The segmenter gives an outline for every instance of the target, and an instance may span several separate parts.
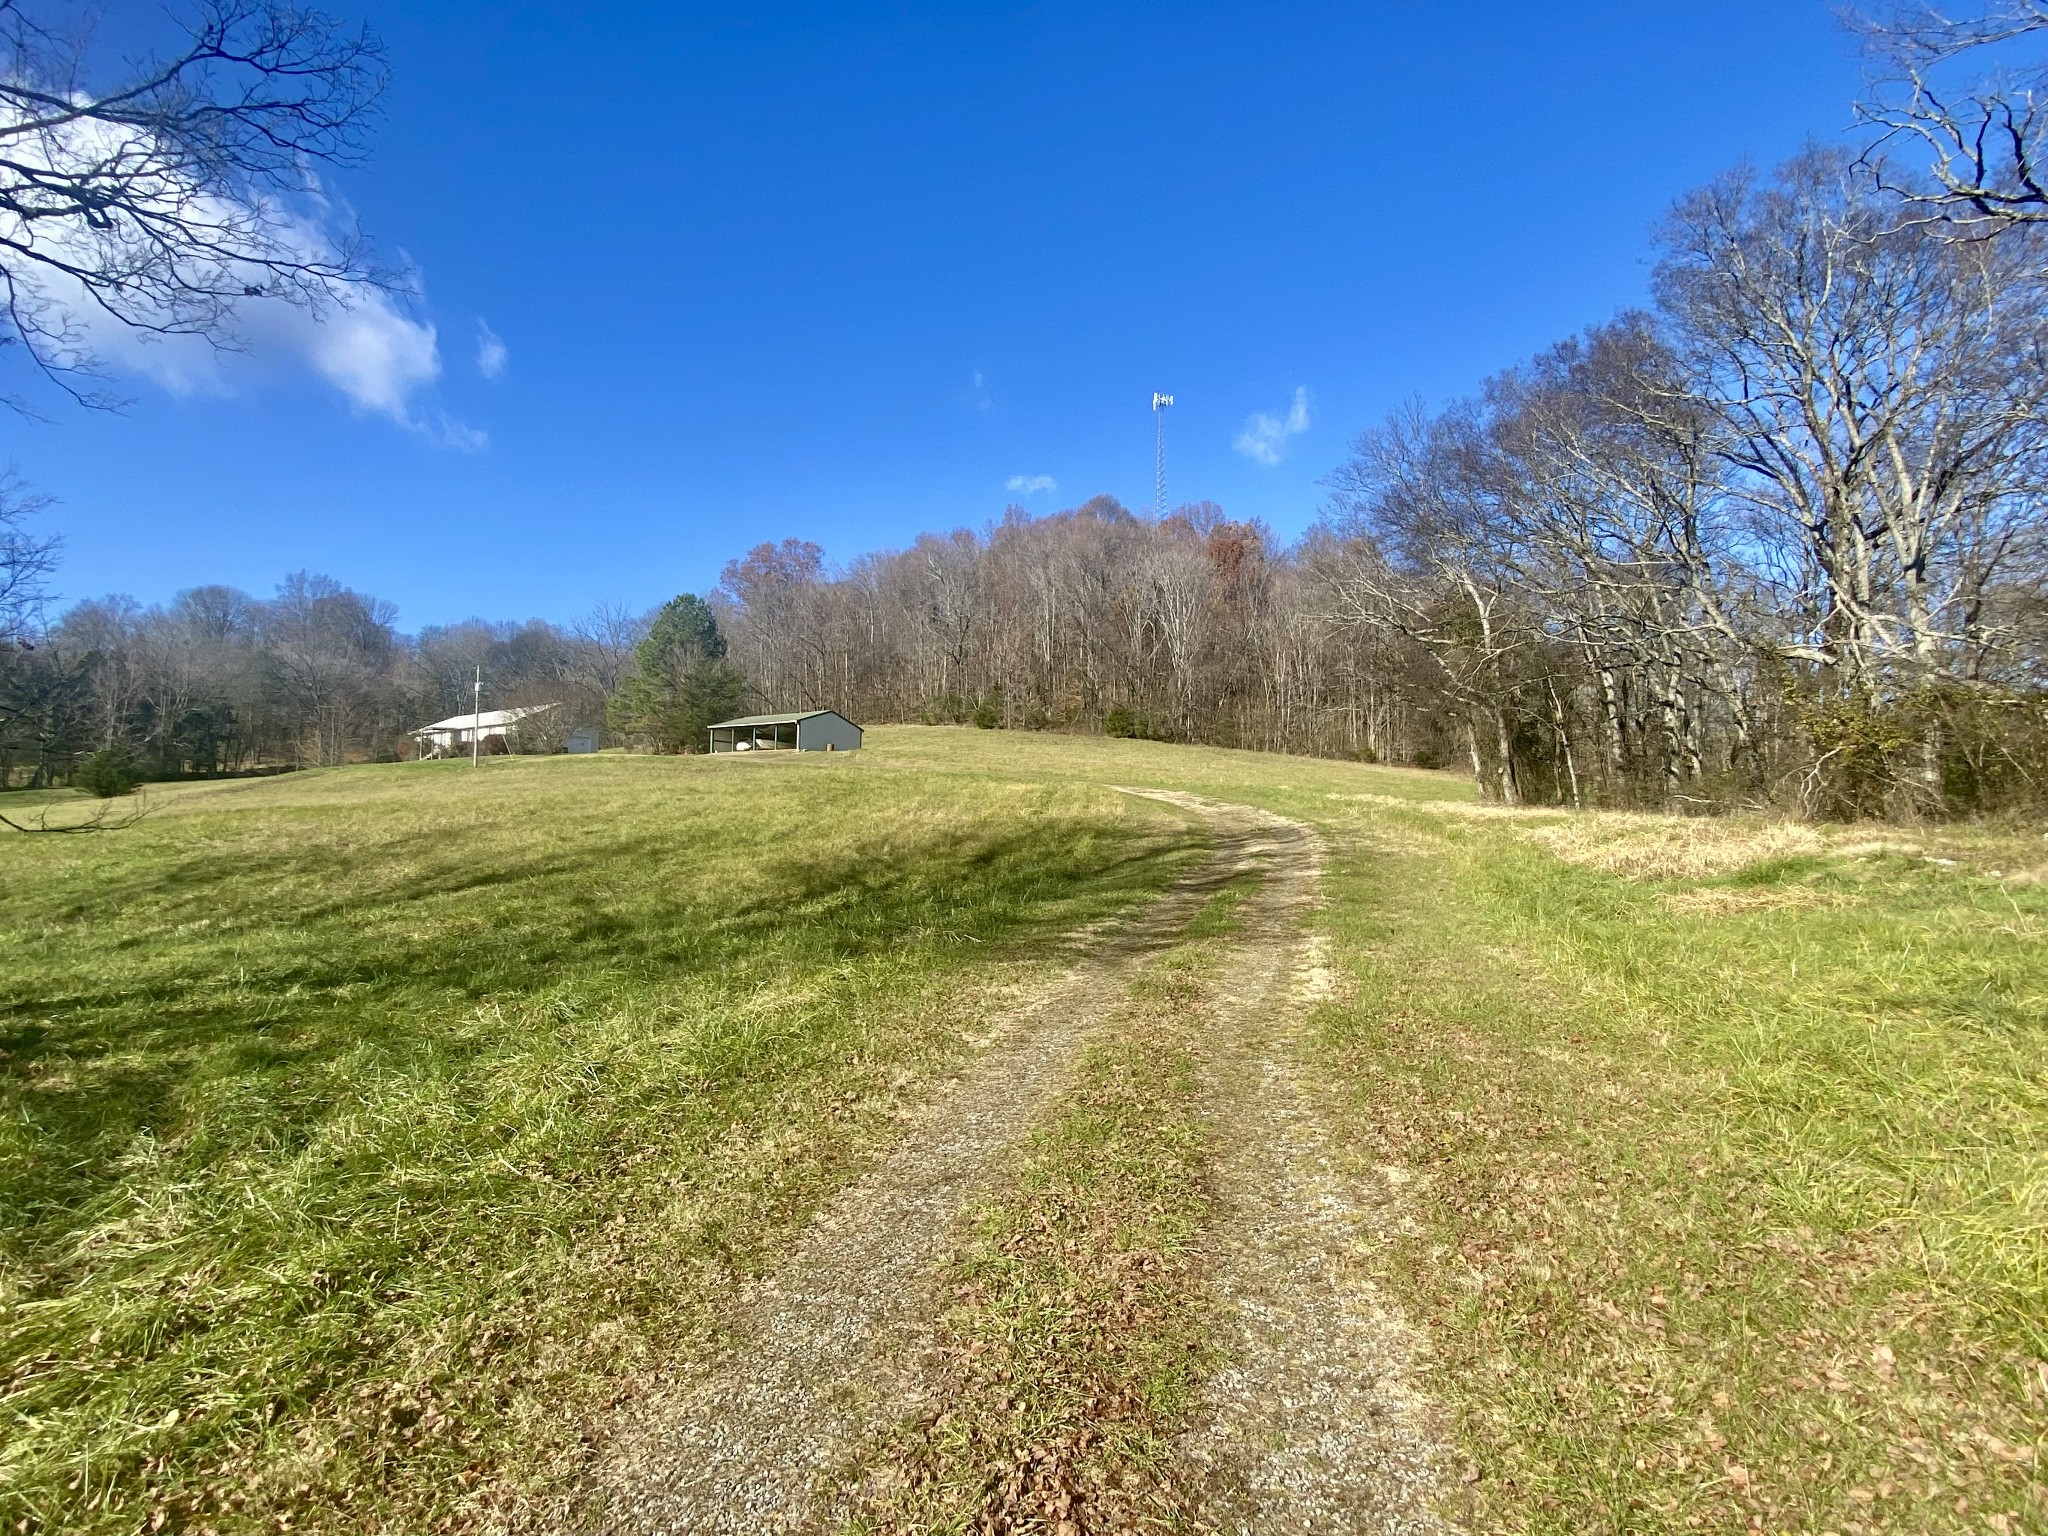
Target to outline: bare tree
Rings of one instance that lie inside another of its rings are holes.
[[[787,538],[779,544],[762,544],[724,566],[719,592],[722,602],[754,612],[762,621],[750,629],[735,656],[746,675],[770,707],[783,708],[814,702],[820,695],[828,669],[818,630],[813,598],[823,573],[823,551],[817,544]]]
[[[1412,406],[1360,437],[1352,457],[1328,481],[1354,556],[1336,568],[1335,612],[1342,620],[1399,634],[1434,662],[1444,689],[1466,714],[1465,742],[1475,777],[1506,805],[1522,800],[1514,747],[1514,666],[1533,639],[1519,600],[1508,489],[1482,412],[1469,405],[1432,418]]]
[[[201,0],[182,47],[169,57],[148,57],[111,83],[94,80],[89,42],[42,25],[22,0],[0,0],[0,318],[6,342],[22,344],[38,366],[81,399],[100,400],[71,381],[93,369],[88,321],[97,315],[148,333],[197,336],[231,347],[236,309],[250,300],[274,300],[319,311],[347,302],[356,284],[385,282],[359,237],[333,238],[308,210],[318,195],[312,167],[355,160],[386,75],[375,36],[276,0]]]
[[[569,634],[576,643],[572,650],[568,680],[607,698],[616,693],[633,668],[635,651],[648,632],[649,617],[630,612],[623,604],[605,602],[571,624]]]
[[[1732,175],[1681,201],[1665,228],[1657,287],[1692,375],[1691,390],[1721,421],[1721,451],[1789,597],[1782,657],[1815,668],[1822,690],[1857,707],[1889,708],[1912,696],[2010,664],[2013,632],[2001,619],[2000,590],[2039,576],[2042,495],[2048,488],[2048,300],[2039,276],[2039,231],[1995,242],[1943,241],[1894,200],[1857,182],[1837,158],[1815,154],[1790,164],[1772,181]],[[1938,725],[1927,722],[1920,790],[1929,805],[1940,802]]]
[[[377,734],[372,724],[382,691],[379,686],[395,665],[400,647],[393,626],[395,611],[388,602],[358,594],[325,577],[299,572],[287,577],[266,616],[266,648],[299,729],[296,749],[298,760],[307,766],[341,764],[357,741]]]
[[[1858,114],[1878,131],[1877,155],[1904,150],[1925,158],[1930,184],[1908,184],[1886,176],[1882,159],[1870,160],[1888,186],[1949,219],[1994,229],[2002,225],[2048,221],[2048,115],[2048,55],[2025,51],[2048,27],[2048,0],[2002,0],[1975,16],[1953,17],[1920,0],[1902,0],[1878,12],[1850,17],[1879,67]]]
[[[1637,767],[1620,694],[1628,688],[1655,700],[1663,802],[1679,797],[1683,780],[1706,771],[1701,718],[1709,707],[1719,711],[1730,735],[1727,767],[1756,780],[1759,771],[1749,683],[1762,640],[1752,633],[1726,470],[1713,414],[1688,389],[1678,361],[1647,315],[1630,315],[1563,345],[1486,386],[1503,468],[1517,489],[1508,503],[1519,533],[1515,557],[1523,588],[1550,612],[1552,632],[1579,652],[1593,681],[1605,759],[1614,776],[1629,775]],[[1565,701],[1555,677],[1544,681],[1568,776],[1576,780]]]
[[[36,734],[21,728],[45,693],[43,675],[50,670],[34,653],[49,576],[55,565],[59,542],[55,536],[33,534],[27,525],[30,517],[43,506],[43,499],[24,494],[11,475],[0,476],[0,790],[10,787],[14,750]]]
[[[55,535],[37,535],[30,532],[27,521],[48,504],[46,499],[26,493],[12,474],[0,475],[0,654],[25,645],[47,595],[47,577],[54,569],[61,542]]]
[[[1192,738],[1197,687],[1196,666],[1201,647],[1210,572],[1199,542],[1185,536],[1152,539],[1138,572],[1137,611],[1158,636],[1158,654],[1164,664],[1173,737],[1184,740]]]

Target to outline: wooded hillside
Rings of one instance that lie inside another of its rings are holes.
[[[1840,157],[1815,152],[1768,178],[1737,172],[1681,200],[1660,232],[1654,311],[1625,314],[1490,380],[1472,400],[1403,409],[1363,435],[1331,477],[1324,518],[1291,549],[1206,502],[1149,523],[1105,497],[1042,520],[1016,509],[983,533],[955,531],[829,574],[815,545],[763,546],[726,569],[727,623],[747,671],[767,696],[842,705],[858,715],[1113,731],[1300,752],[1465,763],[1499,801],[1685,807],[1757,805],[1831,816],[1948,814],[2036,804],[2048,783],[2048,523],[2048,318],[2037,227],[1957,231]]]
[[[411,726],[467,708],[479,665],[493,706],[549,702],[656,750],[690,749],[704,717],[738,699],[768,707],[831,706],[864,721],[925,720],[1116,734],[1470,769],[1485,795],[1505,803],[1777,809],[1815,817],[1922,817],[2024,810],[2048,800],[2048,236],[2036,222],[1957,222],[1844,156],[1816,151],[1768,176],[1735,172],[1679,201],[1659,231],[1653,309],[1623,314],[1487,381],[1470,400],[1405,407],[1358,437],[1311,529],[1292,545],[1206,501],[1149,520],[1104,495],[1048,517],[1013,507],[1000,519],[831,567],[815,543],[766,543],[728,564],[686,656],[644,652],[648,621],[609,611],[577,625],[471,623],[400,636],[390,605],[302,573],[267,600],[201,587],[156,610],[117,597],[81,604],[42,628],[31,592],[54,556],[11,503],[6,527],[17,576],[0,656],[0,773],[47,783],[99,748],[127,750],[158,774],[393,755]]]

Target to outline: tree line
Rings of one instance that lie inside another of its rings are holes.
[[[477,666],[492,679],[491,704],[562,703],[547,719],[605,722],[614,739],[670,751],[699,748],[704,723],[741,707],[833,706],[857,718],[1090,731],[1465,768],[1496,801],[1689,809],[1772,806],[1820,816],[1934,816],[2040,808],[2048,792],[2048,177],[2043,65],[2009,57],[2048,29],[2041,0],[2006,0],[1969,20],[1906,4],[1862,21],[1879,68],[1861,112],[1874,131],[1863,155],[1815,149],[1770,174],[1736,170],[1679,200],[1657,230],[1652,300],[1487,380],[1468,400],[1405,407],[1358,436],[1309,532],[1289,544],[1205,501],[1150,520],[1103,496],[1046,517],[1023,511],[829,569],[819,547],[795,539],[760,546],[727,566],[718,588],[638,618],[610,610],[576,625],[473,623],[399,634],[390,605],[309,574],[289,578],[271,599],[204,587],[154,609],[119,598],[82,603],[45,627],[38,598],[56,552],[14,487],[0,496],[0,783],[52,781],[96,753],[121,752],[158,775],[398,755],[413,724],[466,709]],[[292,72],[306,49],[353,123],[378,84],[370,44],[255,8],[220,13],[264,41],[254,68]],[[233,296],[178,276],[159,274],[206,333]],[[175,67],[148,131],[182,144]],[[276,173],[260,155],[214,168],[239,186]],[[368,272],[274,275],[324,283]],[[16,311],[16,339],[46,334]],[[284,120],[327,121],[302,102]],[[2002,68],[1968,77],[1987,49]]]
[[[685,593],[645,616],[608,606],[572,623],[468,621],[401,633],[394,605],[315,574],[293,573],[266,600],[224,585],[193,588],[156,607],[115,596],[76,603],[48,625],[37,622],[33,590],[55,565],[55,541],[29,535],[25,505],[0,501],[0,788],[114,784],[407,758],[423,750],[421,726],[471,714],[481,678],[485,710],[532,711],[483,738],[487,752],[560,752],[572,731],[591,726],[607,743],[669,753],[703,749],[707,725],[738,712],[750,689],[731,660],[712,605]]]
[[[166,605],[145,607],[122,596],[80,602],[49,625],[30,628],[17,619],[11,637],[0,637],[0,783],[39,785],[66,781],[84,760],[104,751],[119,753],[145,778],[227,773],[269,765],[311,766],[402,757],[411,750],[410,731],[427,722],[471,710],[473,677],[480,666],[490,685],[489,708],[559,703],[527,745],[544,750],[576,723],[599,721],[628,673],[643,625],[609,609],[571,626],[475,621],[400,634],[393,606],[324,577],[301,573],[288,577],[267,600],[221,585],[187,590]]]
[[[705,723],[742,708],[836,707],[854,718],[1088,731],[1469,769],[1499,802],[1705,809],[1749,805],[1831,816],[1932,816],[2035,807],[2048,799],[2048,235],[2032,223],[1960,231],[1846,156],[1815,151],[1769,175],[1737,171],[1679,201],[1659,230],[1652,304],[1562,342],[1443,407],[1408,406],[1365,432],[1330,476],[1322,517],[1291,545],[1207,502],[1151,520],[1104,496],[1044,517],[1022,511],[830,568],[816,544],[765,544],[728,564],[716,590],[641,618],[610,611],[574,625],[472,623],[399,634],[391,606],[319,577],[292,576],[268,600],[213,586],[150,609],[121,598],[85,602],[0,656],[0,771],[43,782],[85,753],[118,744],[157,774],[398,755],[411,726],[468,709],[476,667],[491,681],[490,704],[563,703],[550,719],[604,722],[617,742],[698,750]],[[53,556],[9,505],[15,564],[30,575]]]
[[[1441,409],[1410,405],[1364,433],[1330,477],[1323,517],[1291,547],[1205,503],[1148,522],[1104,497],[1048,518],[1013,509],[986,531],[936,535],[827,573],[815,545],[763,546],[728,569],[722,591],[737,656],[768,693],[881,718],[963,719],[1468,767],[1496,801],[1669,808],[1775,807],[1828,816],[1930,816],[2048,804],[2048,249],[2037,222],[1935,214],[1882,164],[1816,149],[1767,176],[1739,170],[1680,200],[1659,228],[1652,304],[1560,343]]]
[[[1859,114],[1873,131],[1862,154],[1814,149],[1768,176],[1741,168],[1680,199],[1657,230],[1652,304],[1562,342],[1445,407],[1409,406],[1364,433],[1330,477],[1324,515],[1291,547],[1205,503],[1149,523],[1104,497],[1046,519],[1021,512],[828,573],[814,545],[763,546],[728,569],[722,592],[736,653],[769,693],[875,716],[1082,729],[1421,763],[1463,762],[1496,801],[1698,809],[1744,805],[1830,816],[1969,814],[2048,805],[2048,112],[2048,62],[2019,53],[2048,32],[2042,0],[2003,0],[1972,17],[1903,2],[1853,17],[1875,68]]]

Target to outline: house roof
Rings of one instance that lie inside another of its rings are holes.
[[[416,728],[412,734],[419,734],[427,732],[501,728],[515,723],[526,716],[545,710],[556,708],[557,704],[548,704],[457,715]]]
[[[826,709],[809,710],[739,717],[711,724],[710,729],[721,729],[733,727],[747,727],[791,723],[825,715],[838,715],[837,711]]]

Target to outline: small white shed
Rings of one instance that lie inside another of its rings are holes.
[[[745,752],[758,750],[839,751],[859,750],[862,741],[863,729],[833,710],[811,710],[740,717],[709,726],[709,751],[716,753]]]

